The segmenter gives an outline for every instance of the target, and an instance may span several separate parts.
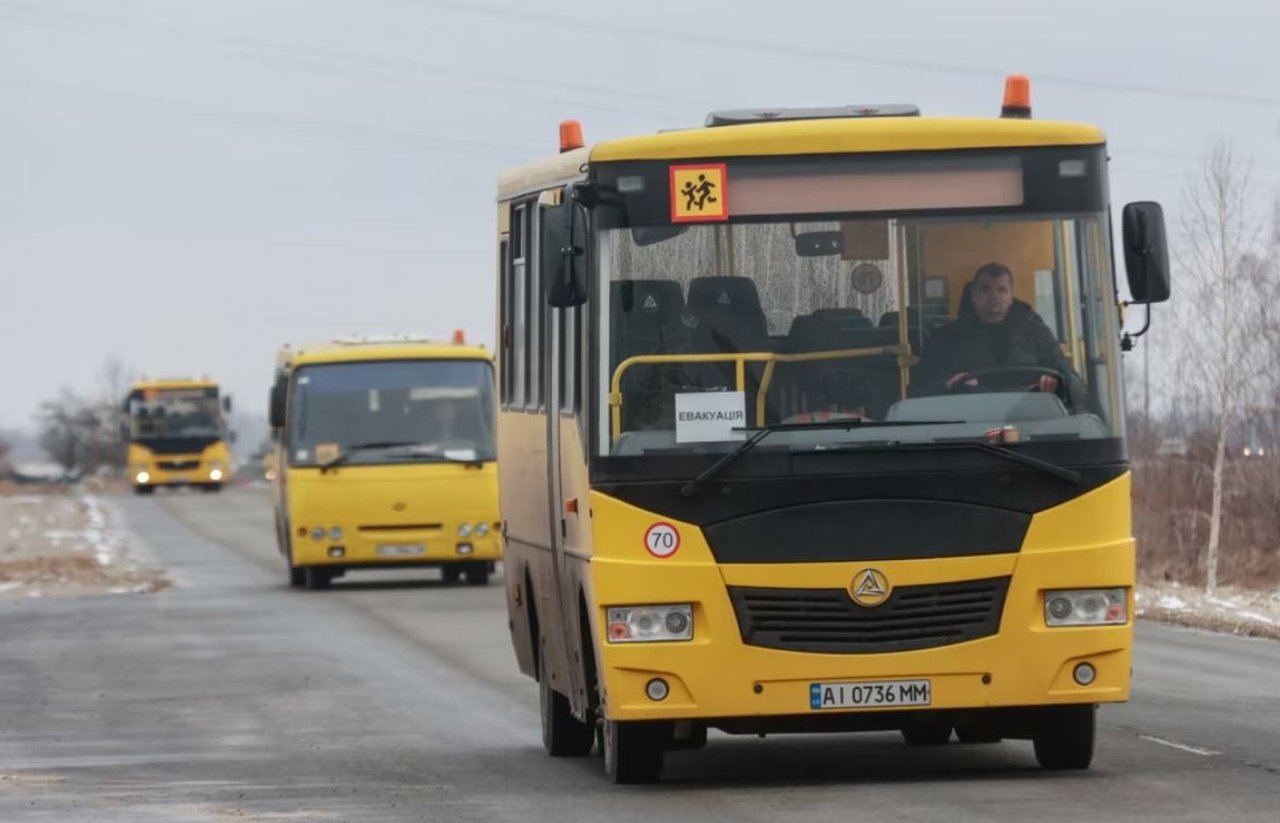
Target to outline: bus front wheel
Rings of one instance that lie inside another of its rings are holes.
[[[602,737],[602,746],[605,769],[611,781],[616,784],[642,784],[658,782],[661,774],[668,724],[640,721],[622,722],[605,719]]]
[[[572,715],[568,699],[551,687],[549,674],[544,671],[539,671],[539,694],[543,745],[548,754],[554,757],[581,757],[590,754],[595,741],[595,730],[593,726],[581,722]],[[542,660],[546,660],[544,646]]]
[[[326,568],[317,566],[307,566],[302,568],[303,574],[303,584],[307,590],[319,590],[328,588],[334,576],[330,570]]]
[[[1048,710],[1033,738],[1034,750],[1038,762],[1044,770],[1083,770],[1090,766],[1094,751],[1096,732],[1096,706],[1088,704],[1067,706]]]
[[[490,570],[487,562],[482,561],[470,563],[466,568],[465,573],[468,584],[475,586],[484,586],[489,583],[490,575]]]
[[[134,487],[135,494],[144,496],[153,494],[155,490],[154,486],[139,485]]]

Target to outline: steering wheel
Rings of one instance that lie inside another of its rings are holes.
[[[968,379],[977,380],[980,388],[984,378],[996,378],[992,381],[997,388],[1007,387],[1009,388],[1026,386],[1028,382],[1034,383],[1027,391],[1039,391],[1038,378],[1042,376],[1054,377],[1058,384],[1055,393],[1067,407],[1071,405],[1066,376],[1058,370],[1036,366],[1004,366],[966,372]],[[966,385],[968,380],[959,380],[949,388],[949,392],[972,391],[976,390]]]

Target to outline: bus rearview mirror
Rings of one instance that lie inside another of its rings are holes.
[[[544,207],[541,214],[540,259],[548,304],[555,308],[570,308],[584,304],[587,299],[587,285],[585,273],[585,221],[582,207],[569,203]]]
[[[286,385],[284,381],[279,379],[273,384],[269,398],[269,423],[272,428],[279,429],[284,426],[286,409]]]
[[[1156,202],[1144,201],[1127,204],[1122,211],[1123,241],[1126,270],[1131,295],[1134,303],[1154,303],[1166,301],[1170,295],[1170,282],[1167,244],[1162,207]]]
[[[814,231],[795,234],[794,239],[796,255],[800,257],[820,257],[837,255],[842,253],[844,246],[844,238],[841,231]]]

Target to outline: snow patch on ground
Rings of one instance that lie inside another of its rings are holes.
[[[1212,597],[1200,590],[1174,584],[1158,586],[1140,586],[1135,595],[1137,616],[1167,622],[1241,635],[1280,639],[1280,591],[1254,590],[1234,588],[1220,588]]]
[[[169,587],[172,583],[149,562],[143,562],[130,549],[128,532],[120,515],[104,497],[82,491],[71,493],[0,495],[0,545],[0,598],[25,597],[31,598],[93,594],[154,592]]]

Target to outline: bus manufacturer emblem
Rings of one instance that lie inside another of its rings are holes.
[[[884,602],[890,594],[891,588],[885,575],[877,569],[868,568],[861,570],[855,574],[850,587],[850,597],[857,604],[864,607],[875,607]]]

